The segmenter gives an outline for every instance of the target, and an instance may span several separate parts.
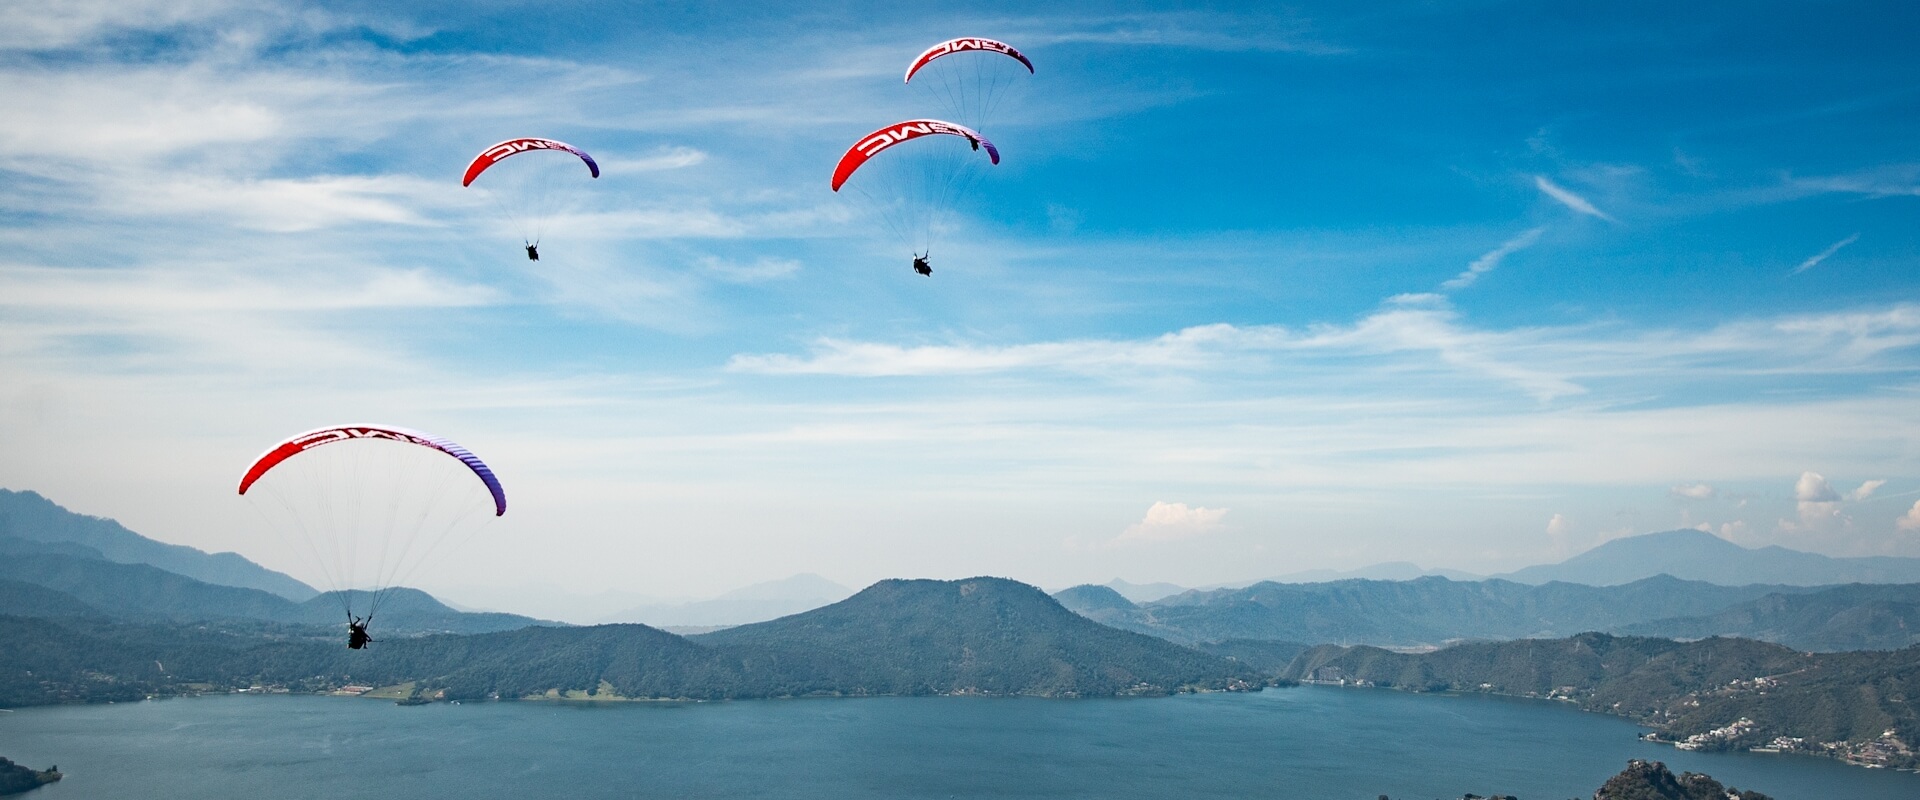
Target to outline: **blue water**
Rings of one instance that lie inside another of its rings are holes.
[[[69,777],[28,796],[29,800],[188,798],[255,800],[266,798],[828,798],[1355,798],[1456,798],[1467,792],[1516,794],[1523,800],[1586,798],[1630,758],[1650,758],[1787,800],[1913,800],[1920,797],[1920,776],[1788,755],[1689,753],[1638,741],[1634,724],[1548,702],[1418,695],[1379,690],[1302,687],[1253,693],[1110,700],[895,698],[589,705],[526,702],[400,707],[384,701],[304,696],[218,696],[127,704],[33,708],[0,714],[0,754],[39,768],[56,763]]]

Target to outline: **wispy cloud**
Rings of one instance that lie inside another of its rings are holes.
[[[1598,218],[1611,222],[1618,222],[1614,218],[1595,207],[1590,201],[1556,184],[1545,177],[1536,175],[1535,184],[1538,189],[1549,197],[1577,213]]]
[[[1917,368],[1907,353],[1920,344],[1920,306],[1901,305],[1878,310],[1740,320],[1703,330],[1612,330],[1590,326],[1488,330],[1473,327],[1437,295],[1399,296],[1351,324],[1317,324],[1303,328],[1219,324],[1196,326],[1146,339],[1082,339],[1003,345],[972,343],[914,345],[821,338],[804,354],[737,354],[728,361],[729,371],[772,375],[903,376],[927,377],[1051,371],[1119,379],[1178,374],[1297,375],[1328,357],[1344,358],[1342,380],[1452,374],[1491,380],[1544,401],[1589,393],[1589,384],[1799,374],[1904,374]]]
[[[1818,265],[1835,254],[1843,248],[1857,241],[1860,237],[1860,233],[1855,233],[1831,245],[1820,252],[1808,258],[1788,274],[1798,274],[1808,270]]]
[[[1676,498],[1690,500],[1706,500],[1715,497],[1717,493],[1713,486],[1702,483],[1692,483],[1674,486],[1670,491],[1670,495]]]
[[[1545,227],[1536,227],[1511,238],[1493,250],[1488,252],[1471,262],[1464,272],[1442,284],[1442,290],[1458,290],[1472,285],[1480,276],[1497,268],[1508,256],[1533,245],[1544,231]]]
[[[763,257],[744,263],[712,257],[703,257],[696,262],[699,268],[723,281],[744,284],[761,283],[793,277],[801,270],[802,264],[798,260]]]
[[[1788,179],[1790,184],[1803,190],[1864,195],[1873,199],[1920,195],[1920,163],[1886,165],[1842,175]]]
[[[1267,51],[1326,55],[1344,53],[1346,49],[1311,34],[1308,26],[1302,20],[1276,16],[1225,15],[1200,12],[1165,12],[1161,13],[1126,15],[1104,19],[1080,19],[1068,22],[1035,21],[1036,31],[1021,40],[1041,44],[1084,43],[1129,46],[1173,47],[1229,51]]]

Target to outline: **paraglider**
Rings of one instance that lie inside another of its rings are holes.
[[[564,199],[578,183],[577,174],[544,156],[517,160],[507,166],[502,163],[515,156],[538,152],[569,155],[584,163],[591,179],[600,178],[599,164],[585,151],[566,143],[550,139],[527,137],[507,140],[486,148],[469,163],[462,180],[462,187],[472,186],[483,173],[488,173],[489,194],[495,201],[503,215],[522,237],[529,260],[539,261],[537,248],[552,217],[562,209]]]
[[[947,228],[950,217],[982,167],[975,153],[985,150],[990,165],[1000,163],[999,149],[980,132],[1003,101],[1035,71],[1031,59],[1006,42],[979,37],[960,37],[937,43],[914,58],[906,68],[902,82],[919,89],[947,110],[942,119],[913,119],[877,130],[856,142],[837,163],[831,186],[836,193],[849,184],[872,216],[877,217],[897,240],[911,247],[913,270],[923,276],[931,276],[930,251]],[[966,150],[940,143],[919,144],[877,159],[877,155],[905,142],[938,133],[965,139]]]
[[[835,193],[850,185],[898,239],[907,244],[915,255],[912,268],[921,275],[931,275],[929,260],[932,245],[943,231],[948,216],[982,167],[974,151],[985,151],[989,165],[1000,163],[1000,152],[993,143],[968,127],[940,120],[914,119],[889,125],[860,138],[845,153],[836,166],[831,185]],[[966,140],[968,148],[935,140],[895,149],[898,145],[925,137],[942,138],[948,136]]]
[[[310,430],[279,442],[252,462],[238,488],[281,537],[310,556],[311,565],[349,620],[348,648],[359,650],[373,640],[367,631],[382,605],[415,570],[489,520],[505,514],[505,491],[489,466],[459,444],[415,430],[383,425],[345,425]]]
[[[938,43],[924,51],[910,63],[905,73],[904,82],[920,88],[924,94],[943,107],[948,118],[974,129],[985,129],[1000,106],[1021,87],[1034,71],[1032,60],[1011,45],[996,40],[977,37],[961,37]]]

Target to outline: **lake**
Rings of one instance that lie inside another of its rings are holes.
[[[1101,700],[936,697],[585,705],[538,702],[499,702],[407,707],[361,698],[231,695],[110,705],[43,707],[0,713],[0,754],[39,769],[57,763],[68,779],[27,796],[33,800],[185,798],[251,800],[270,798],[568,798],[1209,798],[1446,798],[1507,792],[1526,800],[1585,798],[1632,757],[1658,760],[1785,800],[1912,800],[1920,795],[1920,775],[1852,767],[1821,759],[1785,755],[1690,753],[1636,740],[1637,725],[1550,702],[1300,686],[1249,693]]]

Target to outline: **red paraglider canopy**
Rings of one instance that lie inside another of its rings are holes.
[[[975,37],[961,37],[937,44],[924,52],[911,63],[905,74],[905,82],[910,83],[915,73],[927,64],[937,58],[955,53],[976,50],[1000,53],[1018,60],[1032,73],[1034,69],[1032,62],[1024,55],[1008,44],[994,40]]]
[[[600,170],[594,159],[585,152],[571,145],[554,140],[539,138],[518,138],[501,142],[482,151],[469,165],[463,178],[462,186],[468,186],[483,172],[494,164],[510,156],[530,150],[558,150],[570,153],[580,158],[588,167],[593,178],[600,177]]]
[[[836,167],[832,182],[832,189],[837,192],[849,177],[874,155],[898,143],[929,135],[943,134],[963,137],[986,151],[992,163],[998,165],[1000,158],[997,148],[978,133],[964,126],[939,120],[920,119],[901,122],[881,128],[861,138],[843,156]]]
[[[489,467],[465,448],[456,443],[418,431],[383,425],[349,425],[317,429],[296,435],[280,443],[260,456],[245,474],[239,486],[239,494],[244,495],[255,482],[280,463],[296,455],[319,446],[362,439],[383,439],[422,446],[443,452],[461,461],[484,483],[493,499],[497,516],[504,514],[506,503],[502,486]]]

